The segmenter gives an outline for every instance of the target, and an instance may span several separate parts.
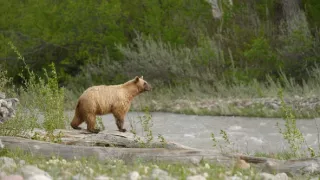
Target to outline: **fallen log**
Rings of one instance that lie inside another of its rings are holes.
[[[190,163],[197,164],[204,160],[213,163],[229,166],[233,166],[240,160],[250,164],[252,166],[254,166],[262,171],[270,173],[279,173],[283,172],[289,174],[295,175],[314,174],[320,173],[320,158],[314,158],[291,160],[280,160],[268,158],[248,156],[241,154],[229,154],[223,153],[217,150],[202,150],[185,147],[173,148],[160,147],[152,148],[139,148],[117,147],[88,146],[91,143],[78,144],[80,143],[70,144],[64,143],[60,144],[18,137],[4,136],[0,136],[0,148],[5,148],[11,150],[19,149],[32,154],[32,155],[48,157],[57,156],[70,160],[77,158],[90,157],[94,156],[101,161],[116,159],[121,159],[127,162],[131,162],[138,159],[144,161],[152,161],[156,162],[160,161],[171,162]],[[89,139],[79,135],[80,131],[74,133],[87,140]],[[125,136],[131,137],[128,135],[122,135]],[[91,136],[95,136],[93,133]]]
[[[162,147],[168,149],[194,149],[174,142],[162,142],[158,139],[153,139],[151,142],[147,143],[147,138],[143,137],[127,132],[125,133],[117,131],[112,131],[106,130],[101,132],[97,134],[89,133],[86,129],[78,130],[56,129],[52,134],[60,139],[60,144],[72,145],[85,146],[89,146],[112,147],[135,148],[149,147],[150,148],[157,148]],[[27,133],[27,135],[21,136],[29,139],[37,137],[37,139],[42,139],[47,136],[47,132],[42,129],[35,129],[31,132]]]

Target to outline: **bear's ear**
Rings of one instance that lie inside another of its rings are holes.
[[[143,76],[139,77],[142,79],[143,79]]]
[[[137,83],[139,81],[139,77],[137,75],[134,80],[134,83]]]

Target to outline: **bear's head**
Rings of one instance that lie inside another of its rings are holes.
[[[141,92],[147,91],[151,91],[152,89],[151,85],[146,81],[143,79],[143,76],[140,77],[136,76],[134,80],[134,82],[138,87]]]

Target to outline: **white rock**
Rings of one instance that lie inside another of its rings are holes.
[[[7,108],[5,107],[0,107],[0,113],[1,113],[3,118],[7,118],[9,114],[9,112]]]
[[[5,93],[1,92],[0,93],[0,99],[5,99],[6,95]]]
[[[20,166],[22,166],[26,164],[24,160],[20,160],[19,162]]]
[[[264,173],[259,173],[259,175],[261,179],[262,180],[275,180],[275,176],[271,174],[263,172]]]
[[[136,171],[132,171],[134,172],[130,172],[128,176],[129,178],[129,180],[138,180],[140,176],[138,172]]]
[[[0,149],[3,149],[5,147],[0,138]],[[1,121],[1,120],[0,119],[0,121]]]
[[[33,176],[39,175],[43,175],[49,178],[50,179],[52,179],[50,175],[46,172],[42,170],[35,166],[29,165],[25,165],[27,166],[23,166],[20,170],[22,175],[27,179]]]
[[[162,180],[171,180],[176,179],[171,177],[167,174],[169,173],[165,171],[158,168],[156,168],[152,170],[151,179]]]
[[[78,174],[74,176],[73,175],[72,180],[86,180],[88,179],[84,176],[80,174]]]
[[[275,175],[275,180],[289,180],[289,178],[286,173],[279,173]]]
[[[112,179],[106,176],[98,176],[93,180],[110,180]]]
[[[168,175],[168,172],[165,171],[158,168],[156,168],[152,170],[152,176],[162,176],[160,175],[164,176],[162,175]]]
[[[188,180],[206,180],[206,178],[204,176],[200,175],[197,175],[193,176],[189,176],[185,179]]]
[[[7,107],[7,101],[4,99],[0,99],[0,107]]]
[[[314,177],[309,180],[319,180],[320,177]]]
[[[243,180],[243,179],[237,176],[229,176],[224,179],[226,180]]]
[[[0,166],[1,164],[0,168],[3,169],[7,169],[16,168],[16,166],[17,166],[15,162],[12,158],[6,157],[0,157]]]
[[[206,178],[209,177],[208,173],[206,172],[204,174],[203,172],[203,176]]]
[[[197,175],[197,170],[194,168],[189,168],[189,171],[190,173],[195,175],[196,173]]]
[[[35,175],[28,178],[26,179],[29,180],[52,180],[52,178],[42,174],[38,175]]]

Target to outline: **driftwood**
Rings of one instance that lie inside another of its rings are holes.
[[[135,148],[145,147],[146,145],[143,144],[143,142],[147,142],[147,139],[137,135],[135,138],[134,134],[127,132],[125,133],[117,131],[102,131],[97,134],[90,133],[85,129],[81,130],[77,130],[57,129],[52,133],[56,136],[60,136],[60,140],[61,140],[60,144],[72,145],[85,146],[91,146],[112,147]],[[153,139],[148,145],[147,147],[154,148],[163,147],[167,149],[194,149],[174,142],[169,142],[163,143],[158,140],[160,139]],[[24,136],[24,137],[29,138],[35,137],[36,133],[40,138],[45,137],[46,133],[43,129],[36,129]]]
[[[171,145],[163,147],[147,148],[136,148],[135,142],[132,141],[130,133],[108,133],[104,132],[100,134],[91,134],[83,135],[84,131],[64,130],[65,133],[69,131],[68,135],[63,136],[61,144],[29,139],[27,138],[4,136],[0,136],[1,141],[0,146],[12,150],[17,149],[17,148],[35,155],[40,155],[45,157],[58,156],[66,159],[70,159],[94,156],[99,160],[103,161],[110,159],[121,159],[127,162],[133,161],[138,159],[145,161],[162,161],[198,164],[202,159],[209,162],[217,163],[228,166],[233,166],[239,161],[244,161],[244,163],[249,163],[265,172],[278,173],[283,172],[294,175],[309,174],[315,174],[320,173],[320,158],[315,158],[292,160],[279,160],[268,158],[255,157],[238,154],[230,154],[222,153],[217,150],[202,150],[190,148],[175,143],[169,142]],[[125,145],[123,144],[129,142],[130,145]],[[113,143],[113,147],[107,145]],[[97,142],[98,138],[100,138],[98,145]],[[153,146],[157,146],[157,144],[153,144]],[[115,141],[120,140],[118,143]]]

